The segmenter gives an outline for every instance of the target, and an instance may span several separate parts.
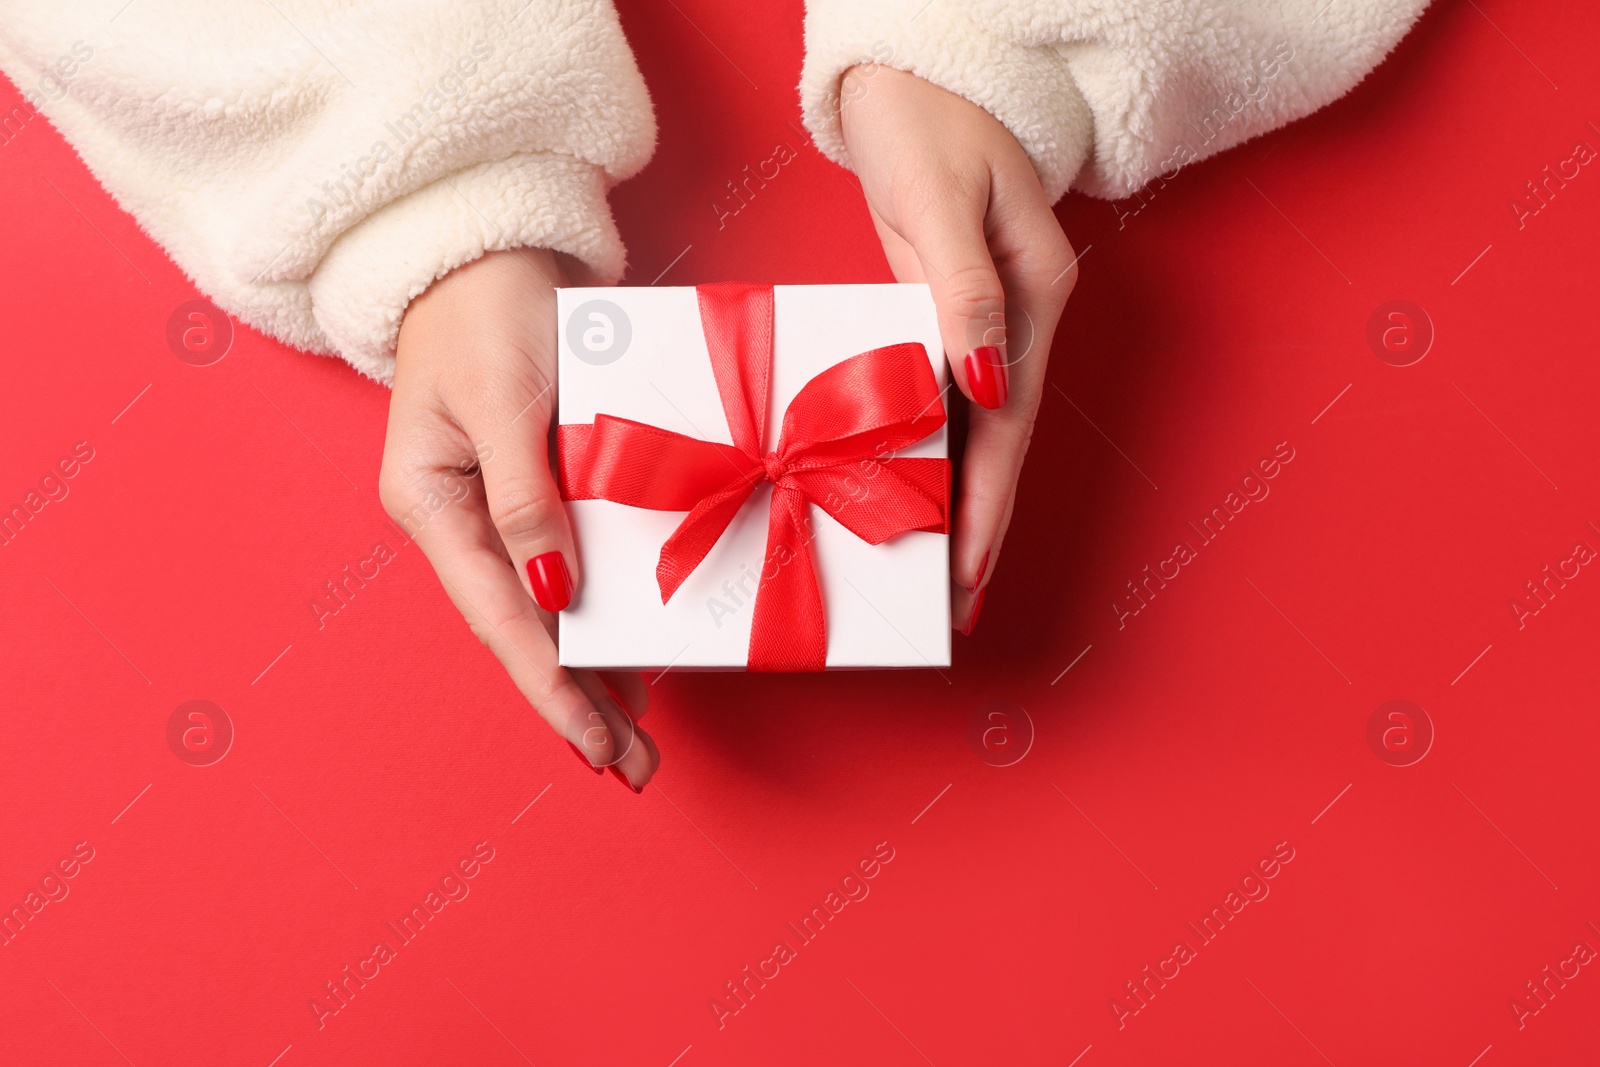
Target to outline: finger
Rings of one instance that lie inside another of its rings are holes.
[[[512,567],[500,553],[500,534],[487,515],[482,490],[474,486],[472,492],[438,510],[413,535],[473,632],[501,661],[514,683],[544,719],[595,768],[615,762],[623,751],[620,742],[631,739],[633,732],[605,714],[573,674],[559,665],[556,644]],[[414,512],[428,492],[438,493],[431,484],[441,473],[430,471],[409,477],[386,471],[381,485],[384,502],[391,514]]]
[[[599,714],[604,720],[613,740],[613,754],[604,768],[635,792],[640,793],[659,765],[659,755],[653,743],[643,731],[638,729],[633,719],[625,709],[610,693],[602,675],[592,671],[574,671],[574,677],[590,697]]]
[[[635,720],[643,718],[648,708],[648,685],[641,674],[633,672],[601,672],[600,677],[612,695]]]
[[[971,587],[964,586],[953,580],[951,584],[951,612],[952,626],[957,629],[965,636],[970,636],[974,631],[984,604],[988,585],[988,573],[984,573],[978,585]],[[988,561],[998,558],[1015,504],[1015,494],[1013,493],[985,563],[986,569],[993,565]]]
[[[489,514],[509,558],[534,601],[545,611],[557,613],[569,606],[578,582],[578,564],[569,522],[550,464],[548,431],[553,411],[554,374],[542,373],[530,359],[501,394],[461,399],[463,427],[487,455],[481,464]]]
[[[1006,300],[1003,285],[988,246],[982,219],[965,218],[960,207],[940,224],[925,222],[909,227],[920,243],[906,242],[874,212],[873,217],[896,277],[902,281],[927,279],[938,310],[941,337],[956,383],[968,397],[979,402],[972,415],[952,542],[952,624],[967,633],[976,619],[975,600],[987,575],[997,531],[994,520],[1014,489],[1016,471],[1004,472],[1001,484],[988,484],[994,474],[993,463],[978,462],[981,479],[973,476],[971,434],[982,422],[991,424],[984,456],[994,452],[993,423],[1007,424],[1004,403],[1009,389],[1005,321]]]
[[[561,276],[532,253],[495,259],[492,268],[500,277],[491,313],[471,337],[447,336],[435,340],[448,348],[455,367],[474,365],[490,372],[447,375],[441,383],[441,402],[469,436],[480,458],[490,514],[506,551],[531,596],[545,611],[558,612],[569,604],[580,577],[571,531],[549,463],[549,428],[555,407],[554,288]]]
[[[971,400],[986,410],[1002,409],[1007,399],[1005,291],[989,250],[984,227],[985,198],[956,197],[943,202],[933,213],[921,214],[903,228],[903,235],[914,249],[936,304],[942,342],[958,387]]]
[[[1008,298],[1008,335],[1021,341],[1008,352],[1012,394],[1005,408],[997,411],[974,411],[970,419],[952,549],[952,576],[974,595],[966,627],[969,631],[982,604],[981,594],[997,563],[1002,539],[1014,505],[1015,493],[1045,383],[1045,373],[1054,333],[1077,273],[1072,250],[1041,192],[1017,206],[997,200],[992,238],[996,268]]]
[[[608,697],[600,705],[613,723],[614,736],[618,738],[621,754],[607,769],[638,794],[651,779],[659,767],[660,757],[654,742],[634,721],[620,704]]]
[[[982,214],[961,201],[946,201],[951,205],[938,218],[923,217],[907,228],[909,240],[935,299],[942,341],[956,384],[976,404],[971,414],[951,549],[951,573],[954,584],[976,595],[986,577],[997,521],[1014,486],[1016,471],[996,471],[993,456],[1017,450],[997,439],[997,431],[1017,433],[1007,402],[1010,389],[1006,350],[1006,294],[987,242]],[[972,612],[953,602],[952,622],[962,629]],[[975,454],[973,435],[984,448]]]

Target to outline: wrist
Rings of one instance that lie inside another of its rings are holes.
[[[861,93],[873,76],[883,69],[874,63],[854,65],[846,69],[840,78],[839,106],[841,110]]]
[[[553,316],[556,288],[567,283],[562,256],[549,249],[517,248],[488,252],[446,273],[410,302],[402,316],[396,351],[397,359],[403,360],[410,349],[438,347],[436,343],[459,338],[493,323],[530,326],[530,318],[547,308]]]

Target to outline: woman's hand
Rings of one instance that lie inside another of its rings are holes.
[[[978,106],[908,73],[865,65],[846,72],[841,89],[843,135],[891,269],[901,282],[928,282],[937,306],[942,339],[956,384],[973,403],[955,523],[952,555],[953,613],[965,634],[973,628],[1011,516],[1017,482],[1041,397],[1052,336],[1077,276],[1076,260],[1023,149],[1003,125]]]
[[[555,406],[556,356],[556,287],[563,277],[554,253],[521,249],[489,254],[448,274],[410,304],[402,324],[380,482],[380,496],[388,513],[416,540],[474,633],[498,657],[523,695],[598,774],[606,767],[638,793],[660,764],[655,744],[632,721],[646,711],[646,685],[634,674],[566,670],[558,665],[554,613],[567,604],[580,576],[571,530],[555,484],[548,455],[550,425]]]

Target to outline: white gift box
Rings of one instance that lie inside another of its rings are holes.
[[[613,669],[744,669],[748,659],[755,595],[766,552],[772,485],[759,484],[717,543],[664,605],[655,573],[662,547],[687,512],[652,511],[605,500],[568,500],[582,580],[559,620],[560,661],[564,666]],[[636,288],[567,288],[559,291],[558,421],[563,425],[592,423],[599,414],[625,418],[702,440],[733,443],[716,383],[694,287]],[[817,506],[808,505],[813,534],[812,548],[827,622],[826,668],[945,667],[950,663],[949,542],[947,534],[911,531],[874,546],[866,543]],[[942,397],[946,395],[946,371],[935,308],[927,285],[775,286],[770,405],[764,450],[774,449],[790,401],[819,372],[867,350],[907,342],[923,345]],[[898,457],[947,457],[947,428],[894,453]]]

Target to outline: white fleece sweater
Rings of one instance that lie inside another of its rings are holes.
[[[224,311],[299,348],[338,355],[380,382],[392,379],[394,342],[406,304],[437,278],[490,249],[550,247],[579,258],[603,281],[621,277],[624,252],[605,200],[609,187],[644,167],[656,134],[649,99],[609,0],[270,0],[248,3],[188,0],[0,0],[0,67],[24,93],[26,104],[0,118],[0,141],[38,108],[56,125],[111,194]],[[984,106],[1019,137],[1053,199],[1072,187],[1101,196],[1125,195],[1155,176],[1301,116],[1344,93],[1378,62],[1417,17],[1423,0],[810,0],[801,93],[805,120],[825,154],[848,166],[837,117],[839,78],[852,64],[874,62],[911,71]]]
[[[838,116],[840,78],[852,65],[874,63],[912,72],[983,107],[1004,124],[1027,151],[1052,202],[1069,189],[1109,198],[1126,197],[1152,179],[1303,116],[1341,96],[1376,66],[1418,17],[1428,0],[808,0],[805,61],[801,89],[805,121],[824,154],[848,167]]]
[[[84,0],[0,0],[0,66],[55,124],[106,188],[221,308],[303,350],[339,354],[367,375],[389,381],[400,318],[409,301],[444,273],[492,249],[545,246],[573,254],[609,281],[623,273],[623,250],[605,200],[608,187],[642,169],[654,146],[654,121],[648,97],[609,0]]]

